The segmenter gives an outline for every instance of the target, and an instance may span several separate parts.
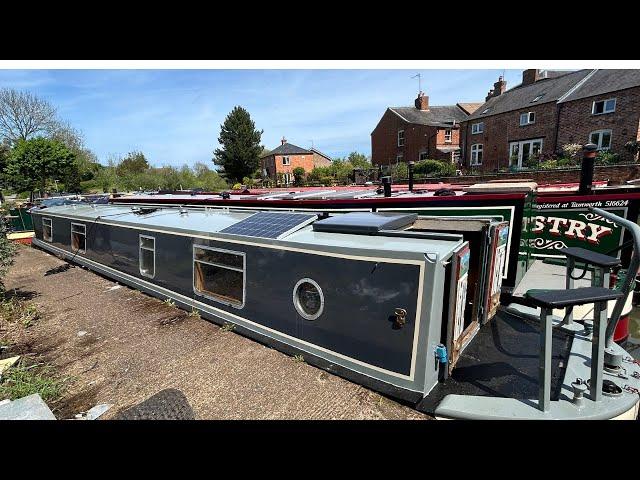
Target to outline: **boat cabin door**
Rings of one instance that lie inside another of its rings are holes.
[[[488,289],[485,298],[484,313],[484,324],[494,316],[499,306],[503,275],[508,252],[507,247],[509,232],[509,224],[505,222],[493,226],[490,231],[492,249],[491,262],[488,269]]]
[[[449,373],[451,373],[463,350],[473,338],[479,329],[479,323],[473,316],[473,307],[467,303],[467,294],[470,259],[470,248],[468,242],[464,242],[453,255],[451,267],[450,285],[447,333],[447,347],[449,359]]]

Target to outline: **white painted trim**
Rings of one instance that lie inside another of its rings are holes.
[[[79,253],[84,254],[86,253],[87,245],[87,238],[86,223],[78,223],[71,221],[70,228],[70,248],[74,249],[73,248],[73,233],[84,235],[84,243],[85,249],[79,249],[81,248],[76,249],[75,254]],[[84,233],[77,231],[74,232],[74,226],[79,226],[84,229]],[[50,215],[53,217],[54,215]]]
[[[558,99],[556,103],[560,103],[564,101],[564,100],[577,90],[595,74],[598,70],[599,69],[594,69],[581,80]]]
[[[405,131],[404,129],[401,129],[397,131],[397,147],[404,147],[405,145],[405,139],[404,135]],[[402,132],[402,144],[400,144],[400,135]]]
[[[139,256],[139,269],[140,275],[151,279],[155,278],[156,268],[156,258],[155,237],[139,234],[139,248],[138,252]],[[142,250],[153,251],[153,275],[149,275],[143,272],[142,267]],[[142,242],[142,238],[153,241],[153,250],[147,247],[143,247]]]
[[[474,135],[484,133],[484,122],[476,122],[471,125],[471,134]],[[476,130],[478,131],[474,131],[474,127],[477,127],[475,126],[481,126]]]
[[[591,143],[591,138],[594,134],[598,134],[598,142],[596,143],[598,151],[606,151],[611,148],[612,138],[612,129],[598,129],[600,130],[595,130],[589,133],[588,141]],[[609,133],[609,145],[605,148],[601,147],[602,137],[604,133]]]
[[[603,115],[613,113],[615,113],[617,105],[617,97],[613,97],[602,100],[593,101],[592,104],[592,115]],[[613,110],[607,111],[604,110],[605,107],[607,102],[611,101],[612,99],[614,103],[614,107]],[[603,103],[603,112],[597,113],[595,111],[595,107],[596,103]]]
[[[395,114],[404,121],[408,123],[411,123],[398,112],[392,108],[390,106],[388,109]]]
[[[482,160],[478,163],[477,158],[479,152],[483,154],[483,144],[481,143],[475,143],[477,144],[472,144],[470,147],[470,166],[481,166],[482,164]],[[474,163],[473,154],[476,153],[476,159]],[[480,147],[480,149],[476,148],[474,152],[474,147]]]
[[[51,243],[53,240],[53,230],[52,219],[48,217],[42,217],[43,238],[43,242],[44,241]],[[45,221],[49,222],[50,237],[48,240],[44,237]]]
[[[191,298],[120,271],[94,261],[85,257],[80,257],[78,261],[84,262],[128,279],[133,282],[141,283],[147,288],[163,295],[178,297],[179,301],[201,309],[224,320],[224,316],[228,316],[238,320],[240,325],[244,323],[251,325],[256,332],[279,340],[278,337],[285,338],[319,351],[325,352],[353,363],[391,376],[413,382],[415,377],[415,367],[420,326],[425,262],[417,262],[420,266],[417,299],[416,320],[414,330],[414,338],[410,371],[408,376],[379,367],[339,353],[278,331],[218,308]],[[34,238],[34,243],[45,249],[57,251],[73,258],[73,254],[65,250]],[[415,261],[409,261],[387,262],[390,263],[406,263],[415,264]],[[341,256],[322,252],[327,256]],[[379,259],[385,261],[398,259]],[[312,251],[308,253],[319,254]],[[362,257],[367,260],[370,257]],[[357,372],[365,375],[365,373]],[[269,332],[270,334],[262,333]]]

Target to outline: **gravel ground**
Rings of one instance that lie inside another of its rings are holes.
[[[424,415],[367,389],[306,364],[202,319],[191,317],[183,311],[79,267],[74,267],[45,276],[45,272],[66,265],[60,259],[34,248],[22,246],[5,282],[7,289],[35,303],[44,316],[31,327],[11,329],[10,335],[19,353],[34,353],[54,365],[59,376],[70,378],[67,394],[53,406],[57,418],[68,418],[99,403],[115,404],[102,418],[112,418],[121,410],[136,404],[166,388],[174,388],[184,392],[198,419],[428,419]]]

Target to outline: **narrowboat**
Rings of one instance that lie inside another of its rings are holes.
[[[435,218],[408,212],[291,212],[223,208],[149,207],[125,205],[66,205],[33,210],[35,246],[154,296],[171,299],[182,308],[198,310],[204,318],[219,323],[233,323],[239,333],[290,354],[300,354],[309,363],[406,402],[439,418],[609,418],[637,416],[640,368],[622,347],[609,341],[608,327],[617,322],[619,300],[627,295],[631,284],[625,279],[621,288],[611,288],[609,270],[619,259],[589,258],[589,251],[567,252],[584,263],[594,262],[592,286],[527,292],[518,304],[497,308],[510,224],[494,216]],[[560,319],[556,311],[594,303],[593,320],[570,314]],[[627,221],[598,210],[593,212],[631,229],[636,243],[640,236]],[[628,273],[635,278],[639,261],[633,256]],[[606,319],[608,304],[614,305],[610,322]]]

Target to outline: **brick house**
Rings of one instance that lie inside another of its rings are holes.
[[[372,164],[377,165],[391,165],[399,162],[417,161],[425,159],[436,159],[452,161],[456,161],[459,155],[459,135],[460,123],[464,120],[479,107],[482,103],[459,103],[455,105],[441,106],[430,106],[428,96],[420,92],[412,107],[388,107],[371,134]]]
[[[278,180],[278,174],[282,174],[282,181],[287,185],[294,182],[293,170],[298,167],[303,167],[306,173],[310,172],[316,167],[327,166],[331,165],[331,158],[314,148],[307,149],[288,143],[284,137],[281,141],[281,145],[260,158],[261,165],[261,169],[265,177],[271,178],[273,181]]]
[[[532,155],[560,153],[563,145],[571,143],[583,144],[594,142],[600,150],[609,150],[618,154],[625,160],[632,160],[631,155],[623,148],[626,142],[640,139],[640,70],[582,70],[570,72],[542,71],[535,69],[523,71],[522,84],[506,91],[506,82],[500,77],[489,92],[483,105],[461,123],[461,157],[464,165],[486,171],[525,166]]]

